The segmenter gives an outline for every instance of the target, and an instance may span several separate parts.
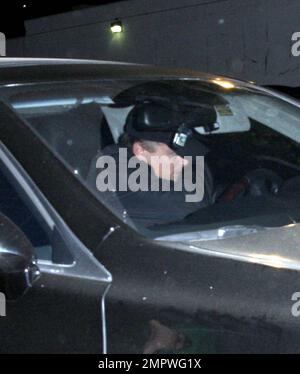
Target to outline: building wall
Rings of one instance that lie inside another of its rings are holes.
[[[26,24],[27,36],[7,41],[7,56],[89,58],[154,64],[166,66],[185,67],[203,71],[233,76],[248,80],[253,80],[261,84],[283,84],[295,86],[300,85],[300,58],[291,55],[291,37],[293,33],[300,30],[300,0],[163,0],[129,0],[121,2],[28,21]],[[124,25],[124,33],[117,35],[110,34],[109,23],[116,17],[120,17]]]

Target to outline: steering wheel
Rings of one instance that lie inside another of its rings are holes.
[[[269,169],[263,168],[258,168],[260,169],[255,169],[246,174],[242,179],[227,188],[224,193],[220,196],[219,201],[225,201],[229,202],[237,199],[244,196],[263,196],[269,194],[276,195],[280,188],[283,183],[283,179],[279,175],[273,171]]]

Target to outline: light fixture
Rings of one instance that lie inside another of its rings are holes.
[[[120,19],[116,18],[112,23],[111,21],[111,29],[112,33],[121,33],[123,31],[123,27],[122,23]]]

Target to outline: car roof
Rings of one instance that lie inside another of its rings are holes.
[[[212,80],[221,76],[198,72],[192,70],[160,67],[152,65],[147,65],[121,62],[94,60],[38,58],[12,58],[2,57],[0,60],[0,84],[16,84],[53,81],[84,80],[101,78],[112,79],[116,78],[123,79],[145,79],[168,78],[177,78],[186,79],[191,78],[205,80]],[[226,79],[246,85],[248,83],[226,77]]]
[[[53,58],[30,58],[8,57],[2,57],[0,60],[0,67],[6,67],[19,66],[17,67],[26,66],[45,65],[66,64],[64,65],[73,64],[117,64],[134,65],[138,65],[136,64],[129,63],[110,61],[97,60],[83,59],[75,59]]]

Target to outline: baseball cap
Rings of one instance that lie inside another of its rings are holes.
[[[192,105],[187,103],[179,105],[163,99],[147,99],[138,102],[128,114],[125,125],[125,132],[132,136],[140,139],[164,143],[174,150],[178,155],[185,156],[196,154],[205,155],[208,151],[207,147],[196,139],[195,134],[195,127],[202,127],[206,128],[208,132],[212,129],[216,122],[217,117],[215,109],[210,105]]]

